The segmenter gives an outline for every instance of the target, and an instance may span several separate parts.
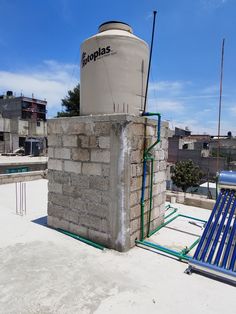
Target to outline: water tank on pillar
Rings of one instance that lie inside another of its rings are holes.
[[[143,109],[149,56],[149,48],[146,42],[134,35],[131,27],[123,22],[112,21],[100,25],[99,29],[99,33],[84,41],[81,47],[80,87],[80,105],[81,115],[100,114],[125,113],[139,115]]]

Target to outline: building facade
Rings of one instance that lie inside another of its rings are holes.
[[[14,97],[12,92],[8,91],[5,95],[0,96],[0,153],[13,153],[16,149],[20,147],[24,147],[25,140],[30,137],[33,137],[45,139],[47,135],[46,108],[47,103],[46,101],[22,96],[18,97]]]

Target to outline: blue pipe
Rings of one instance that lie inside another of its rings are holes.
[[[233,254],[232,255],[230,264],[229,269],[229,270],[234,271],[235,264],[236,258],[236,246],[235,244]]]
[[[218,251],[215,259],[214,264],[215,265],[219,266],[219,264],[221,256],[225,243],[227,237],[231,224],[232,218],[233,218],[236,205],[236,198],[235,198],[233,203],[232,206],[228,219],[226,226],[224,230],[223,234]]]
[[[211,243],[212,237],[216,229],[216,227],[218,223],[220,217],[226,202],[229,192],[229,190],[227,190],[225,194],[222,202],[216,216],[213,224],[211,229],[207,240],[204,248],[199,260],[204,261],[205,258],[208,250]]]
[[[216,211],[217,211],[219,203],[220,203],[222,195],[223,195],[223,190],[221,190],[219,195],[217,199],[214,207],[212,211],[209,219],[205,229],[204,228],[203,236],[202,234],[201,239],[197,248],[194,255],[194,259],[198,259],[198,256],[202,248],[204,241],[209,229],[209,225],[210,226]]]
[[[147,160],[149,160],[150,156],[148,156],[148,155],[150,151],[156,144],[160,142],[161,122],[161,114],[159,113],[143,112],[142,116],[158,116],[157,133],[157,140],[151,146],[146,149],[144,148],[143,167],[142,189],[141,192],[141,240],[145,239],[144,238],[144,209],[145,189],[147,170]]]
[[[232,227],[229,239],[227,245],[224,256],[222,264],[222,267],[226,268],[228,259],[230,252],[232,244],[234,239],[236,228],[236,218],[235,216],[233,227]]]
[[[215,250],[217,246],[218,241],[220,237],[224,224],[226,218],[230,207],[231,205],[232,200],[234,196],[235,191],[231,191],[229,201],[228,199],[227,204],[223,215],[219,226],[217,232],[217,233],[213,242],[213,244],[208,257],[207,259],[207,263],[211,263],[213,257],[215,252]]]

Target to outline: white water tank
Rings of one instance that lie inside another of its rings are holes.
[[[99,33],[84,41],[81,46],[80,88],[80,107],[81,115],[100,114],[125,113],[139,115],[143,109],[149,56],[149,48],[147,43],[134,35],[131,27],[127,24],[115,21],[110,21],[99,26]]]

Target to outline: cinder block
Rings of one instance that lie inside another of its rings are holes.
[[[88,149],[74,148],[72,150],[72,160],[79,161],[88,161],[89,159],[89,153]]]
[[[53,159],[49,159],[48,164],[48,169],[56,170],[61,171],[62,171],[62,162],[61,160]]]
[[[161,161],[165,159],[165,155],[163,150],[156,150],[155,153],[155,160]]]
[[[130,246],[131,248],[135,246],[136,245],[135,241],[138,240],[140,240],[141,236],[141,233],[139,229],[138,231],[134,232],[135,233],[131,234],[130,239]]]
[[[88,148],[89,146],[89,136],[83,135],[79,135],[78,140],[78,147],[84,148]]]
[[[168,148],[168,140],[164,138],[161,140],[161,147],[163,150],[167,150]]]
[[[131,154],[131,163],[141,163],[143,155],[142,157],[142,151],[138,150],[134,150],[136,151],[132,151]]]
[[[88,229],[88,238],[96,242],[96,243],[100,243],[101,244],[106,245],[106,243],[107,243],[109,239],[109,235],[106,233],[101,232],[96,230]]]
[[[86,203],[89,202],[102,203],[102,192],[100,191],[89,189],[83,189],[81,195],[82,200]]]
[[[71,155],[70,153],[70,149],[68,148],[55,148],[54,151],[55,158],[60,159],[70,159]]]
[[[82,225],[89,228],[89,229],[93,229],[99,231],[101,231],[103,227],[102,226],[102,218],[94,215],[83,215],[80,220],[81,225]]]
[[[130,130],[131,134],[136,135],[134,136],[138,136],[140,135],[144,136],[144,124],[139,124],[133,123],[135,124],[130,125]]]
[[[143,150],[144,144],[144,138],[141,136],[131,136],[130,141],[130,143],[132,150]]]
[[[137,164],[131,164],[131,175],[132,177],[136,177],[137,176],[136,165]]]
[[[110,165],[106,164],[102,164],[102,175],[105,177],[109,177],[110,175]]]
[[[48,215],[50,216],[57,217],[61,219],[63,216],[65,208],[56,204],[52,203],[53,202],[48,202]]]
[[[54,148],[53,147],[49,147],[48,150],[48,157],[53,159],[54,157]]]
[[[89,162],[91,163],[83,163],[82,166],[82,174],[89,175],[101,175],[102,173],[102,165],[99,163],[93,163]]]
[[[55,205],[61,206],[67,208],[69,208],[69,201],[68,196],[57,193],[51,192],[49,192],[48,197],[48,201]]]
[[[97,176],[90,176],[89,181],[90,182],[89,185],[91,189],[99,190],[101,191],[105,191],[109,189],[109,178],[105,177]]]
[[[109,191],[102,191],[101,194],[101,203],[111,207],[113,206],[112,204],[111,197]]]
[[[54,182],[50,182],[49,180],[48,187],[49,192],[52,192],[62,194],[62,184],[61,184]]]
[[[140,217],[141,213],[141,205],[139,204],[130,208],[130,220],[136,219],[136,218]]]
[[[75,198],[71,197],[68,201],[68,206],[75,211],[79,210],[81,212],[85,212],[86,210],[86,205],[85,201],[80,198]]]
[[[166,180],[166,172],[164,171],[159,171],[155,173],[154,176],[154,182],[155,184],[160,183]]]
[[[132,234],[138,230],[140,229],[140,218],[136,218],[136,219],[131,220],[130,225],[130,233]]]
[[[95,125],[94,132],[96,136],[109,135],[110,133],[111,127],[111,123],[107,122],[96,122]]]
[[[79,174],[81,173],[81,164],[80,162],[70,161],[65,160],[64,163],[64,169],[65,171]]]
[[[85,175],[83,175],[73,174],[72,172],[71,177],[71,185],[74,186],[78,187],[79,188],[89,188],[89,181],[90,177]]]
[[[138,193],[136,192],[132,192],[130,195],[130,205],[131,207],[139,203],[140,203],[140,199],[138,197]]]
[[[76,234],[86,238],[88,238],[88,228],[85,227],[80,225],[80,224],[69,223],[69,231]]]
[[[62,140],[63,146],[66,147],[77,147],[78,145],[78,140],[77,135],[63,135]]]
[[[90,136],[89,139],[89,147],[92,148],[98,148],[99,147],[99,143],[98,138],[97,136]]]
[[[68,221],[73,223],[78,224],[79,220],[78,216],[78,212],[68,209],[64,211],[64,215],[63,218]]]
[[[58,183],[63,184],[68,184],[69,186],[70,182],[70,175],[71,174],[60,171],[53,171],[52,173],[52,169],[50,173],[49,171],[48,174],[49,176],[50,174],[49,181],[52,180]]]
[[[63,132],[63,130],[61,122],[64,119],[51,119],[53,120],[48,120],[47,124],[47,128],[48,136],[59,134],[62,134]],[[51,147],[50,141],[49,144]]]
[[[60,228],[64,230],[69,230],[69,222],[63,219],[60,219],[56,217],[50,216],[48,216],[47,219],[47,224],[52,227],[55,228]]]
[[[92,149],[91,152],[91,161],[94,162],[98,162],[109,163],[110,161],[110,151],[106,150],[96,149]]]
[[[108,213],[108,206],[104,204],[101,204],[93,202],[87,202],[87,207],[86,205],[87,212],[89,215],[93,215],[98,216],[102,218],[103,218],[107,217]]]
[[[133,177],[135,178],[131,178],[131,182],[130,187],[131,192],[141,189],[142,185],[142,177]]]
[[[84,134],[85,132],[85,126],[86,124],[82,122],[77,120],[76,118],[72,119],[70,118],[66,118],[68,119],[62,119],[61,122],[62,127],[63,131],[64,134],[69,135],[75,135]]]
[[[101,149],[109,149],[110,147],[110,137],[106,136],[101,136],[98,138],[99,146]]]
[[[152,136],[152,137],[156,135],[156,128],[152,126],[147,126],[146,129],[146,136]]]

